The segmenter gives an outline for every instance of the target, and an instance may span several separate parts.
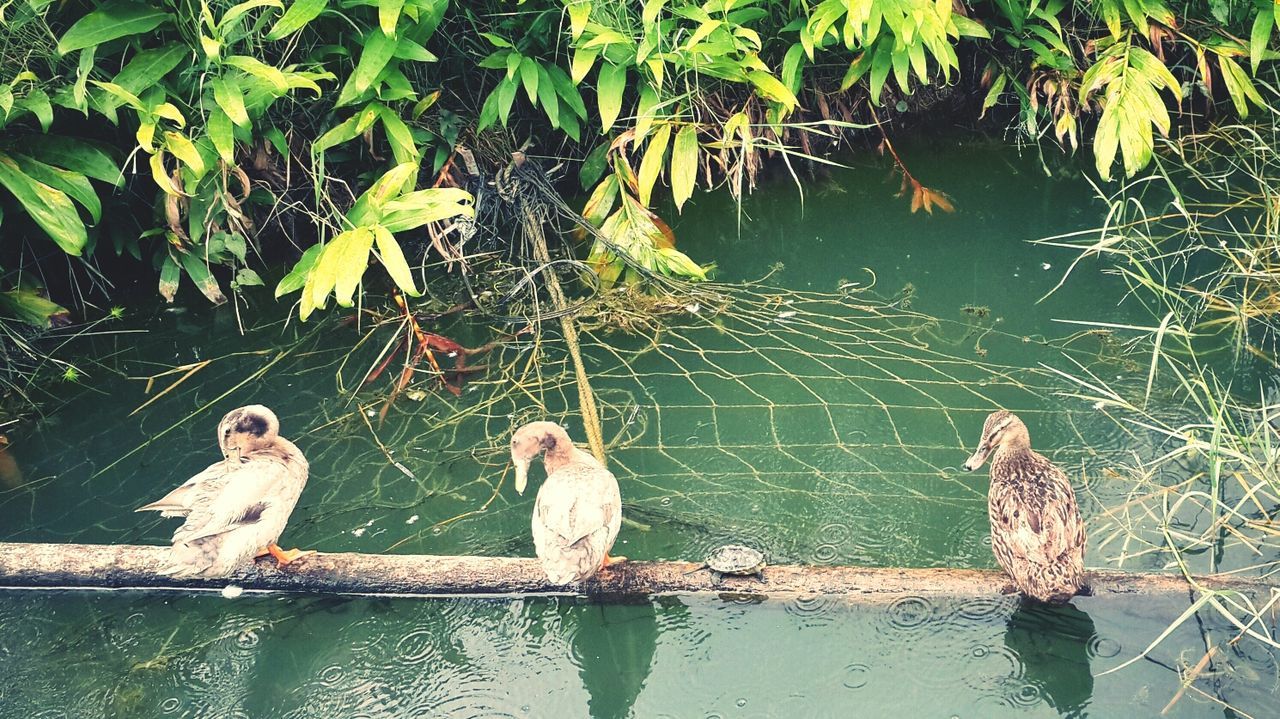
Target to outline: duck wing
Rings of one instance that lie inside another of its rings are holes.
[[[225,472],[220,481],[198,484],[193,488],[186,522],[174,533],[174,543],[190,543],[263,522],[274,524],[273,520],[280,522],[281,529],[297,497],[290,486],[294,478],[287,465],[270,460],[253,459]],[[284,499],[291,497],[293,501],[285,505]],[[282,518],[278,516],[282,511],[286,516]]]
[[[163,517],[187,516],[200,496],[220,486],[230,468],[226,461],[220,461],[211,465],[160,499],[136,509],[135,512],[150,511],[160,511]]]
[[[570,465],[559,470],[549,477],[539,492],[535,506],[532,524],[536,549],[548,575],[554,582],[563,583],[582,580],[592,575],[600,566],[616,538],[621,525],[621,499],[616,479],[613,474],[598,466]]]
[[[1046,460],[1037,470],[1041,473],[1040,482],[1011,482],[993,486],[989,510],[993,533],[1000,537],[1009,551],[1018,558],[1039,566],[1045,566],[1082,557],[1085,540],[1083,525],[1074,493],[1064,472]]]

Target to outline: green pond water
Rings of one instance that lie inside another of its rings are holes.
[[[985,515],[986,472],[960,472],[987,411],[1008,406],[1028,421],[1034,444],[1073,475],[1090,530],[1089,566],[1110,566],[1118,548],[1095,539],[1115,529],[1104,510],[1127,500],[1130,485],[1101,471],[1111,457],[1156,453],[1156,439],[1127,429],[1088,403],[1056,396],[1067,385],[1048,369],[1086,365],[1117,387],[1143,383],[1146,369],[1118,358],[1115,340],[1059,320],[1151,323],[1118,280],[1085,261],[1061,291],[1040,302],[1075,256],[1025,240],[1097,226],[1103,217],[1086,181],[1066,171],[1047,178],[1037,162],[995,142],[955,141],[907,145],[913,173],[953,197],[955,215],[912,216],[877,158],[803,185],[773,179],[737,208],[722,195],[703,196],[673,224],[683,249],[699,261],[716,260],[721,281],[735,284],[680,301],[664,330],[610,335],[616,316],[584,334],[584,355],[598,395],[628,518],[615,551],[637,559],[692,559],[729,540],[763,548],[772,563],[993,567]],[[1204,655],[1204,636],[1230,631],[1210,614],[1182,626],[1145,659],[1116,673],[1099,675],[1140,652],[1187,607],[1187,599],[1082,599],[1058,609],[1020,607],[1013,598],[947,603],[909,597],[887,606],[850,605],[839,599],[751,602],[727,598],[662,597],[631,605],[600,605],[577,599],[444,600],[10,591],[0,598],[0,717],[396,717],[409,716],[620,717],[1018,717],[1156,715],[1179,689],[1178,672]],[[217,459],[213,428],[223,412],[248,401],[269,404],[311,462],[311,478],[281,543],[337,551],[532,556],[528,525],[534,494],[515,495],[504,450],[513,424],[547,416],[585,440],[560,342],[517,339],[471,364],[489,363],[454,398],[425,373],[379,418],[389,379],[360,382],[397,335],[395,327],[352,326],[333,316],[303,325],[287,322],[264,290],[237,313],[184,296],[174,309],[139,303],[124,321],[74,345],[85,380],[59,390],[45,417],[14,439],[0,477],[0,541],[162,544],[175,522],[132,512]],[[1280,667],[1256,642],[1243,642],[1218,660],[1167,713],[1176,717],[1226,716],[1222,701],[1257,716],[1274,716]],[[492,338],[463,319],[427,326],[473,347]],[[207,360],[193,375],[139,411],[185,372],[149,377]],[[1245,567],[1257,559],[1226,553],[1220,567]],[[1149,555],[1122,566],[1150,570],[1158,560]]]

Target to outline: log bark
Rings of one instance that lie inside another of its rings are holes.
[[[554,585],[547,580],[536,560],[527,558],[325,553],[308,556],[280,569],[267,557],[224,579],[176,579],[155,573],[166,561],[169,548],[152,546],[0,543],[0,588],[89,588],[187,591],[220,590],[230,584],[249,590],[307,593],[422,596],[478,596],[584,594],[610,600],[665,594],[725,593],[778,597],[802,595],[843,595],[858,603],[888,603],[906,596],[955,597],[997,596],[1012,589],[1006,576],[999,571],[943,568],[871,568],[844,566],[768,566],[763,577],[714,577],[698,563],[631,561],[610,568],[579,586]],[[1134,573],[1104,570],[1088,574],[1094,596],[1188,593],[1190,586],[1182,576],[1165,573]],[[1196,578],[1201,586],[1239,591],[1265,597],[1275,585],[1249,578],[1215,575]]]

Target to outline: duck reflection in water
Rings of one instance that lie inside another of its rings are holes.
[[[650,674],[659,631],[655,606],[649,599],[638,599],[633,602],[578,605],[573,608],[579,626],[572,639],[573,660],[589,696],[589,714],[592,719],[624,719],[634,716],[633,707]]]
[[[1052,606],[1024,600],[1008,619],[1005,636],[1006,646],[1020,659],[1023,669],[1021,686],[1014,688],[1016,703],[1022,704],[1035,699],[1034,694],[1066,718],[1085,717],[1093,694],[1093,675],[1090,668],[1090,647],[1096,639],[1095,624],[1088,614],[1072,605]]]

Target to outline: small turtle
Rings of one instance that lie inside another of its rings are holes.
[[[686,573],[691,573],[705,569],[711,570],[714,581],[718,582],[722,580],[722,575],[743,576],[753,575],[764,582],[763,570],[767,566],[763,553],[758,550],[742,545],[724,545],[713,550],[706,556],[704,564]]]

